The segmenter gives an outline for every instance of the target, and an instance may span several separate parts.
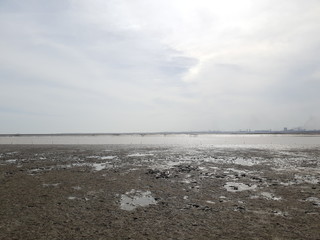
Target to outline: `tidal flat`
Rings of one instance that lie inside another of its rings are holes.
[[[115,144],[87,145],[14,145],[0,145],[0,239],[320,239],[320,146],[264,148],[258,146],[244,147],[220,146],[146,145]]]

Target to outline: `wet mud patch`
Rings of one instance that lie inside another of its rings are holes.
[[[136,190],[132,189],[132,190],[121,195],[120,202],[120,209],[128,211],[131,211],[137,208],[138,207],[148,207],[146,206],[157,204],[157,202],[150,191],[144,191]]]

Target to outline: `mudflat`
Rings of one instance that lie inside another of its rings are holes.
[[[320,151],[319,147],[297,148],[265,148],[197,146],[131,145],[0,145],[0,239],[234,239],[320,239]]]

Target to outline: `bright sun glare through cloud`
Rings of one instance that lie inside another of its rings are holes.
[[[144,0],[132,1],[125,0],[113,1],[94,0],[90,1],[40,1],[36,0],[20,1],[0,1],[0,52],[0,84],[1,88],[0,103],[0,133],[111,132],[199,131],[203,130],[278,129],[299,127],[310,129],[320,129],[320,94],[320,68],[318,59],[320,54],[320,2],[316,0],[305,1],[297,0],[286,0],[282,1],[268,0],[184,1],[180,0],[148,1]]]

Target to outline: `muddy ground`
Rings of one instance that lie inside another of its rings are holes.
[[[320,148],[286,149],[193,147],[123,145],[0,145],[0,239],[165,239],[320,239]]]

